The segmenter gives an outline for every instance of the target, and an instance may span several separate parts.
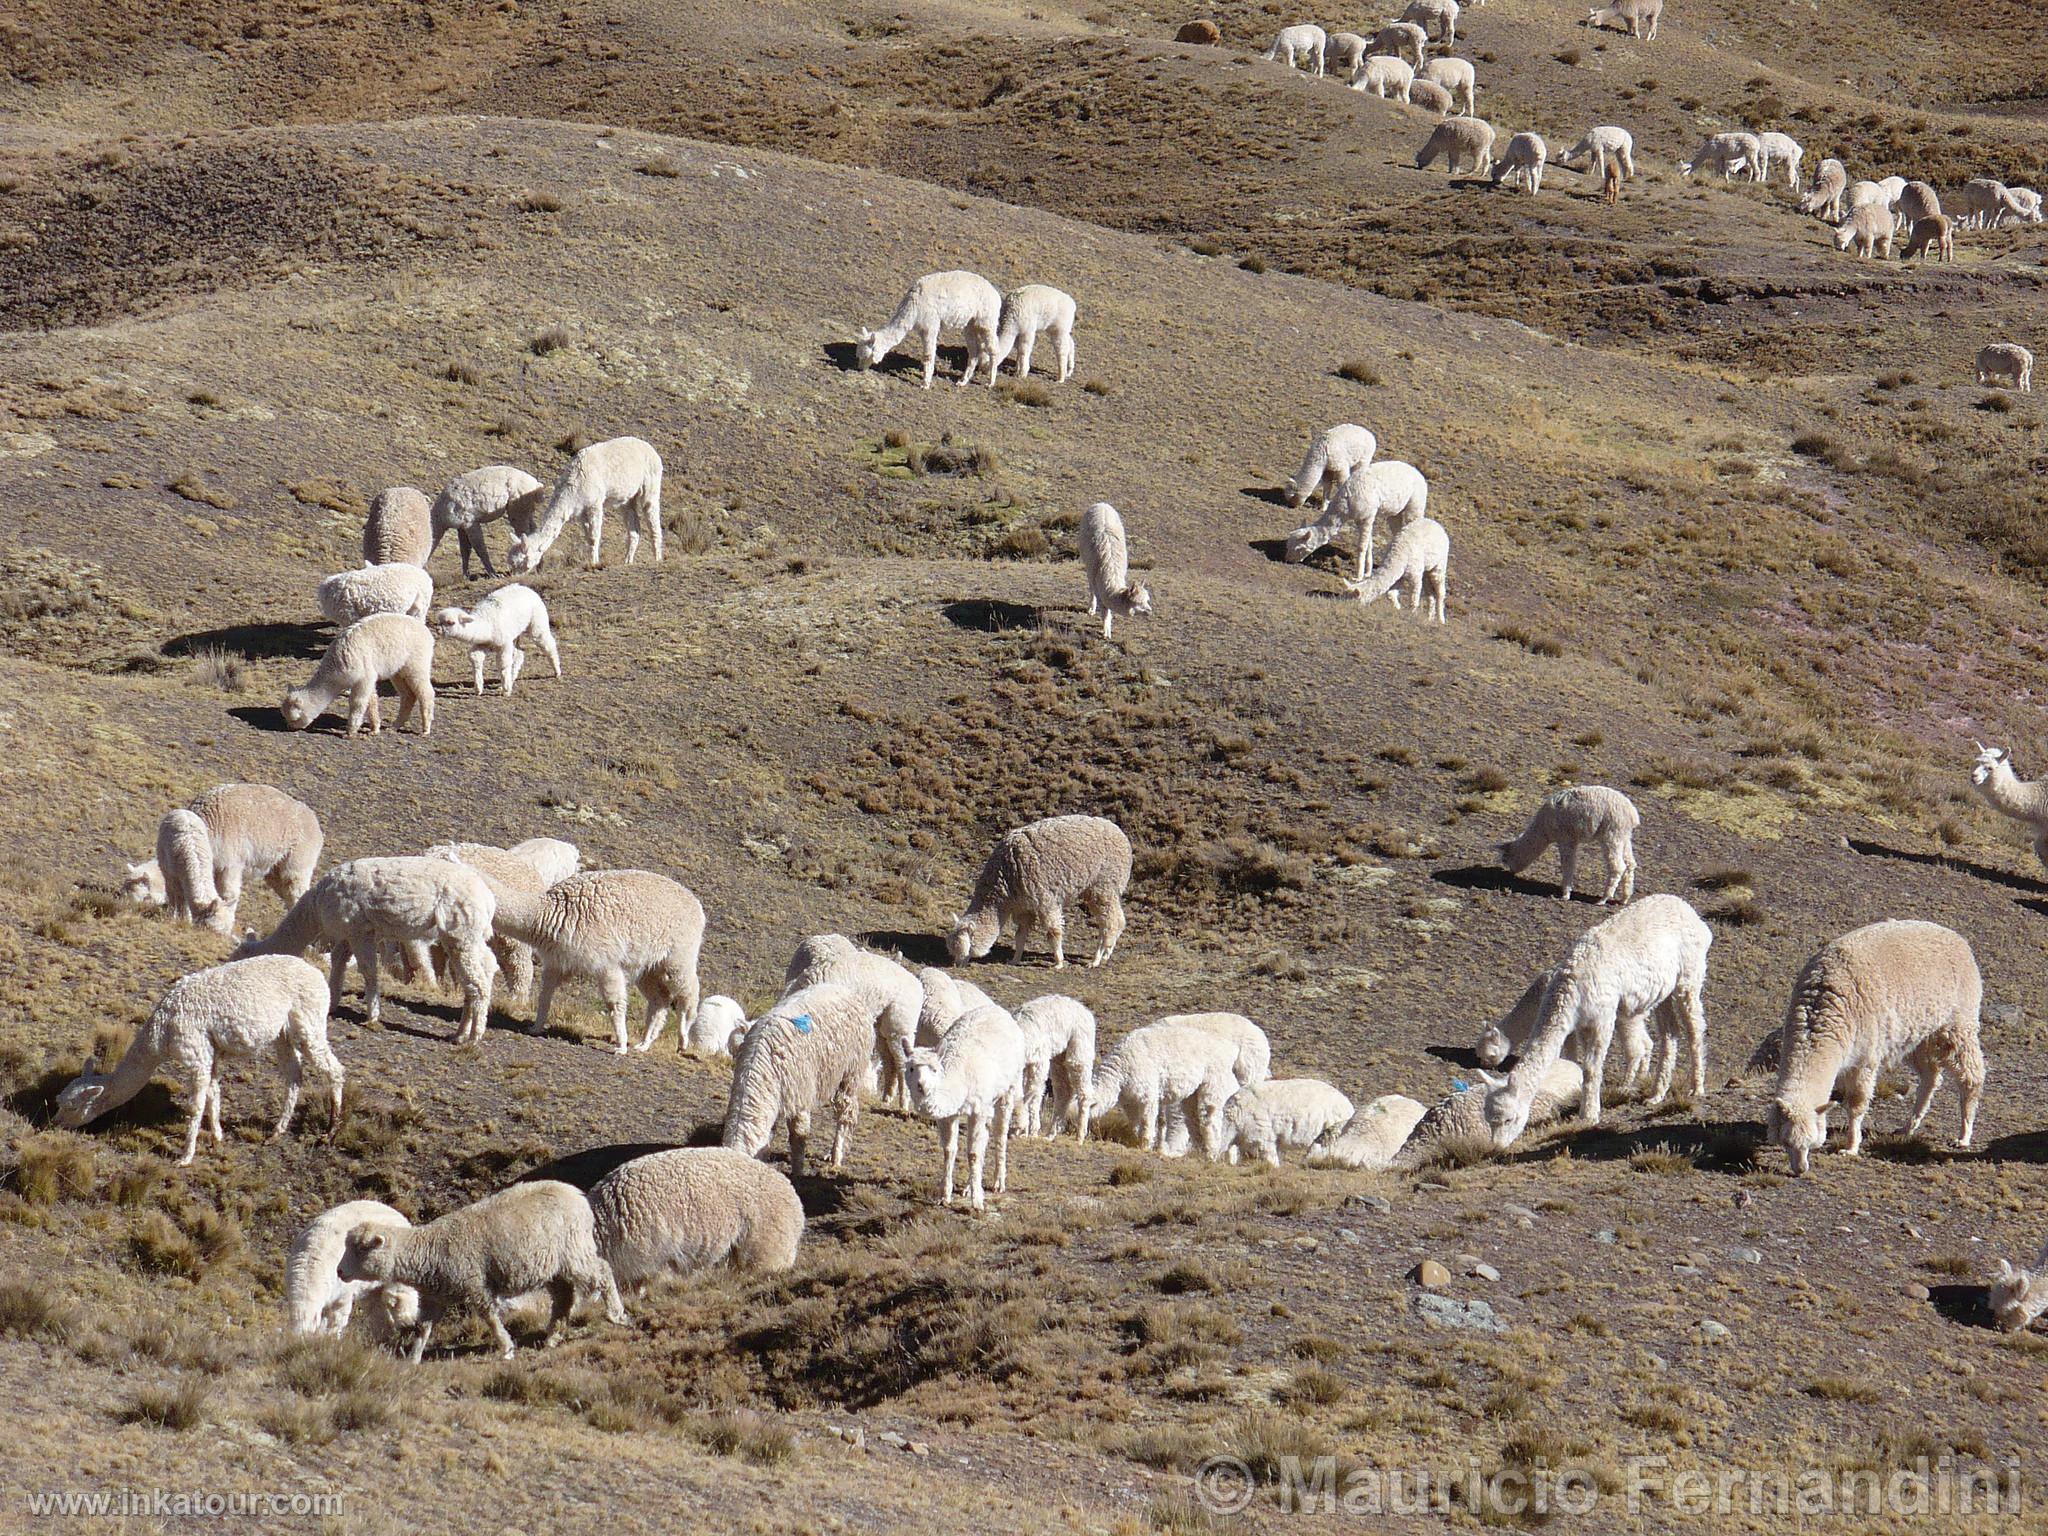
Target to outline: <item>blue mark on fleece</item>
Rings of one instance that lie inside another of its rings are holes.
[[[1468,1091],[1469,1085],[1464,1079],[1453,1079],[1453,1091],[1457,1093],[1461,1093]]]
[[[800,1014],[789,1020],[793,1027],[801,1034],[809,1034],[812,1029],[812,1020],[810,1014]]]

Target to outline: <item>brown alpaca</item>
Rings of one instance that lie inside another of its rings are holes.
[[[1937,261],[1954,262],[1954,238],[1951,218],[1941,214],[1934,214],[1916,220],[1906,245],[1899,256],[1902,261],[1932,252]]]
[[[1610,159],[1606,162],[1603,179],[1602,202],[1609,207],[1617,205],[1622,183],[1622,171],[1618,160]]]

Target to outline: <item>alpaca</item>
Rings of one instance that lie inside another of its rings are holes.
[[[1610,877],[1601,904],[1632,902],[1636,867],[1631,838],[1641,822],[1638,811],[1624,793],[1604,786],[1581,785],[1559,790],[1544,799],[1520,836],[1499,845],[1496,853],[1509,873],[1521,874],[1554,844],[1558,848],[1564,900],[1572,900],[1579,850],[1588,843],[1598,845]]]
[[[1089,615],[1102,614],[1104,639],[1112,638],[1113,617],[1150,615],[1153,610],[1149,589],[1142,583],[1134,585],[1129,581],[1127,540],[1121,516],[1113,506],[1103,501],[1091,505],[1084,515],[1077,536],[1080,560],[1090,593]]]
[[[997,341],[1003,303],[1001,294],[988,280],[973,272],[957,270],[925,274],[912,283],[888,324],[877,331],[860,328],[855,359],[862,370],[871,369],[914,331],[923,338],[923,387],[930,389],[936,368],[941,332],[949,329],[966,331],[968,344],[967,363],[958,385],[969,385],[985,358],[989,364],[989,385],[994,383]]]
[[[2048,867],[2048,780],[2022,781],[2014,774],[2007,750],[1977,743],[1978,758],[1971,774],[1972,782],[1979,795],[1995,810],[2008,817],[2027,823],[2033,830],[2032,846],[2038,860]]]

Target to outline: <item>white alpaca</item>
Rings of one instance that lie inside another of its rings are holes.
[[[397,613],[424,620],[431,607],[434,588],[431,576],[421,567],[403,563],[366,566],[328,576],[318,585],[317,600],[324,616],[343,629],[377,613]]]
[[[1611,3],[1589,11],[1587,25],[1596,29],[1609,29],[1625,31],[1632,37],[1653,41],[1656,37],[1664,0],[1615,0]]]
[[[1420,1102],[1398,1093],[1380,1096],[1359,1109],[1330,1138],[1308,1149],[1306,1159],[1309,1166],[1346,1168],[1356,1170],[1387,1169],[1427,1110]]]
[[[634,563],[643,532],[651,537],[654,562],[663,562],[664,536],[661,508],[663,465],[657,450],[640,438],[623,437],[591,444],[574,455],[549,494],[544,511],[530,534],[513,542],[509,561],[515,574],[538,570],[543,558],[573,518],[581,521],[586,537],[588,567],[595,569],[601,565],[602,534],[607,511],[621,508],[627,524],[627,564]]]
[[[1104,638],[1112,638],[1113,617],[1149,615],[1153,610],[1149,589],[1143,584],[1131,585],[1129,578],[1127,540],[1121,516],[1113,506],[1101,501],[1088,507],[1077,533],[1077,549],[1090,594],[1089,615],[1102,614]]]
[[[545,510],[547,492],[541,481],[525,471],[510,465],[490,465],[458,475],[446,484],[429,511],[433,549],[450,529],[457,533],[463,579],[469,579],[471,554],[479,556],[486,575],[495,577],[496,573],[482,529],[492,521],[507,520],[518,538],[530,534]]]
[[[1651,895],[1626,907],[1588,932],[1569,950],[1546,1002],[1543,1019],[1513,1072],[1503,1079],[1486,1074],[1485,1118],[1496,1149],[1509,1147],[1528,1124],[1531,1103],[1547,1072],[1574,1038],[1585,1073],[1583,1116],[1590,1126],[1600,1122],[1605,1062],[1621,1021],[1655,1014],[1658,1022],[1658,1075],[1649,1104],[1661,1103],[1669,1091],[1683,1034],[1691,1042],[1694,1098],[1704,1096],[1706,1019],[1700,1002],[1712,932],[1695,911],[1676,896]]]
[[[472,610],[446,606],[434,614],[430,626],[436,635],[469,646],[476,694],[484,694],[486,657],[495,658],[503,692],[509,696],[526,659],[520,641],[532,639],[551,663],[556,678],[563,676],[559,653],[544,600],[533,589],[521,584],[509,584],[490,593]]]
[[[1099,946],[1089,965],[1094,968],[1110,958],[1126,926],[1121,899],[1129,884],[1133,858],[1129,840],[1116,824],[1101,817],[1070,815],[1042,819],[1004,834],[982,866],[968,909],[954,920],[948,948],[956,965],[987,955],[1006,926],[1014,925],[1012,963],[1020,963],[1032,928],[1043,928],[1053,948],[1054,969],[1064,969],[1064,914],[1067,903],[1078,901],[1100,930]]]
[[[1354,424],[1342,423],[1329,428],[1313,437],[1302,463],[1286,490],[1287,506],[1299,506],[1318,499],[1324,502],[1342,486],[1356,470],[1370,463],[1377,449],[1377,440],[1370,430]]]
[[[409,715],[417,715],[422,736],[431,733],[435,698],[432,681],[433,636],[423,623],[406,615],[389,613],[371,616],[345,629],[330,644],[309,683],[287,691],[281,708],[288,729],[304,731],[337,700],[346,697],[348,704],[347,736],[356,736],[367,717],[372,735],[381,732],[381,712],[376,685],[387,680],[393,683],[400,706],[394,729],[402,730]]]
[[[1274,1079],[1240,1089],[1225,1105],[1225,1133],[1231,1158],[1258,1159],[1278,1168],[1283,1152],[1306,1152],[1331,1140],[1355,1116],[1352,1101],[1336,1088],[1318,1079]]]
[[[640,1050],[648,1050],[661,1033],[672,1008],[680,1030],[696,1015],[700,998],[698,963],[705,923],[703,907],[692,891],[674,881],[650,871],[624,869],[579,872],[537,894],[496,886],[495,931],[532,947],[539,971],[534,1030],[545,1033],[556,990],[566,981],[588,981],[598,986],[610,1014],[617,1055],[630,1050],[627,1022],[630,990],[640,991],[648,1016]],[[467,1039],[482,1039],[481,1026]]]
[[[1550,995],[1560,973],[1555,967],[1537,975],[1503,1017],[1481,1033],[1474,1053],[1482,1067],[1497,1067],[1511,1055],[1522,1051],[1541,1027]],[[1615,1041],[1619,1052],[1619,1068],[1614,1077],[1625,1088],[1632,1087],[1654,1063],[1655,1049],[1645,1017],[1636,1016],[1619,1019]]]
[[[1285,558],[1295,564],[1338,538],[1355,535],[1358,543],[1355,574],[1361,578],[1374,569],[1374,530],[1381,515],[1388,517],[1390,534],[1397,535],[1412,520],[1427,515],[1428,483],[1418,470],[1403,461],[1383,459],[1356,472],[1335,492],[1318,522],[1290,531],[1285,541]]]
[[[1398,610],[1402,606],[1397,588],[1406,587],[1412,609],[1446,623],[1447,581],[1449,546],[1447,531],[1436,520],[1421,516],[1408,523],[1390,544],[1384,564],[1375,575],[1359,579],[1339,577],[1364,605],[1387,596]]]
[[[1895,222],[1889,206],[1878,199],[1853,207],[1835,230],[1832,238],[1835,249],[1842,252],[1853,248],[1857,255],[1866,259],[1890,259],[1895,232]]]
[[[1282,28],[1269,49],[1261,56],[1268,61],[1282,61],[1291,69],[1305,68],[1314,77],[1321,77],[1325,72],[1327,36],[1323,28],[1312,24],[1300,24]]]
[[[1636,866],[1631,839],[1640,822],[1639,813],[1624,793],[1605,786],[1579,785],[1553,792],[1542,801],[1521,835],[1498,846],[1497,853],[1507,871],[1520,875],[1554,844],[1558,848],[1564,900],[1572,899],[1579,851],[1589,844],[1599,848],[1609,876],[1602,904],[1632,901]]]
[[[1049,1084],[1054,1104],[1053,1120],[1045,1135],[1056,1136],[1070,1124],[1077,1125],[1077,1139],[1086,1142],[1089,1128],[1088,1086],[1096,1060],[1096,1021],[1093,1012],[1075,998],[1054,994],[1032,999],[1016,1011],[1015,1018],[1025,1040],[1027,1057],[1022,1100],[1023,1132],[1029,1136],[1041,1134],[1044,1097]]]
[[[258,877],[289,905],[310,886],[325,841],[317,816],[309,807],[269,785],[219,784],[197,796],[187,809],[199,818],[208,835],[211,869],[203,879],[195,870],[181,877],[193,896],[191,904],[195,920],[220,933],[232,932],[246,877]],[[170,898],[161,861],[154,858],[144,863],[126,865],[123,889],[126,898],[142,906],[164,906]],[[208,886],[216,893],[211,913],[202,911]],[[160,821],[158,838],[160,848],[165,834]]]
[[[876,1088],[886,1102],[906,1104],[908,1094],[900,1072],[909,1051],[917,1042],[926,995],[919,978],[891,958],[862,948],[841,934],[810,935],[800,943],[786,968],[783,998],[826,982],[846,988],[860,1003],[869,1021],[873,1048],[878,1058]],[[977,999],[988,1000],[975,988]]]
[[[1766,1117],[1766,1135],[1785,1149],[1794,1175],[1806,1172],[1812,1152],[1826,1145],[1828,1103],[1837,1097],[1850,1118],[1847,1155],[1859,1154],[1863,1126],[1881,1071],[1910,1062],[1920,1082],[1907,1136],[1917,1135],[1947,1066],[1955,1068],[1961,1087],[1960,1147],[1969,1148],[1985,1074],[1980,1041],[1981,977],[1968,942],[1949,929],[1923,921],[1886,921],[1860,928],[1824,946],[1798,974],[1781,1037],[1779,1077]]]
[[[878,331],[860,330],[855,358],[862,369],[872,368],[912,333],[920,335],[923,345],[923,386],[928,389],[933,381],[942,331],[965,331],[968,359],[958,385],[969,385],[984,359],[989,362],[989,384],[993,385],[997,337],[1001,319],[1002,297],[992,283],[974,272],[954,270],[926,274],[914,281],[889,322]]]
[[[719,993],[703,998],[691,1020],[684,1038],[684,1049],[689,1054],[733,1058],[743,1042],[747,1022],[744,1011],[734,999]]]
[[[1590,178],[1605,179],[1610,163],[1618,166],[1622,180],[1632,179],[1635,174],[1632,136],[1627,130],[1613,126],[1596,126],[1588,131],[1571,150],[1559,158],[1558,163],[1570,169],[1583,170]]]
[[[1011,291],[1002,300],[994,351],[989,363],[992,378],[1015,348],[1018,357],[1016,376],[1021,379],[1029,375],[1036,340],[1040,333],[1050,333],[1055,350],[1058,383],[1068,382],[1076,363],[1072,332],[1076,317],[1076,302],[1068,293],[1048,285],[1028,284]]]
[[[1428,38],[1424,28],[1413,22],[1392,22],[1376,31],[1369,41],[1369,53],[1390,55],[1404,59],[1419,71],[1424,63]]]
[[[1457,22],[1460,12],[1459,0],[1412,0],[1398,19],[1402,22],[1421,25],[1430,38],[1448,45],[1455,43]]]
[[[1239,1088],[1260,1085],[1270,1078],[1271,1045],[1264,1031],[1245,1015],[1227,1012],[1207,1012],[1166,1016],[1154,1021],[1151,1027],[1200,1030],[1233,1045],[1232,1075]],[[1160,1152],[1167,1157],[1179,1158],[1188,1151],[1190,1126],[1184,1117],[1169,1117],[1162,1126]]]
[[[1541,135],[1530,132],[1519,132],[1511,137],[1492,170],[1492,180],[1495,185],[1518,182],[1533,196],[1539,192],[1548,155],[1547,146]]]
[[[1133,1030],[1097,1066],[1089,1085],[1089,1114],[1093,1117],[1112,1107],[1119,1107],[1147,1150],[1161,1151],[1165,1120],[1180,1120],[1212,1162],[1222,1154],[1223,1118],[1228,1101],[1240,1085],[1234,1070],[1238,1052],[1233,1041],[1197,1027],[1160,1023]]]
[[[1840,160],[1831,157],[1823,160],[1816,171],[1810,188],[1797,205],[1800,212],[1816,215],[1831,223],[1841,217],[1849,183],[1846,169]]]
[[[361,858],[338,866],[311,886],[266,938],[247,935],[235,955],[302,955],[311,949],[329,949],[329,1008],[338,1006],[350,958],[362,972],[368,1021],[374,1026],[381,1022],[380,953],[384,946],[444,946],[466,1002],[461,1039],[482,1037],[497,965],[488,947],[498,906],[486,876],[462,863],[422,857]]]
[[[1976,381],[1980,385],[2006,385],[2022,393],[2031,392],[2031,378],[2034,356],[2028,348],[2012,343],[1992,343],[1980,349],[1975,360]]]
[[[376,1221],[402,1227],[411,1225],[403,1214],[377,1200],[356,1200],[332,1207],[311,1220],[291,1242],[285,1266],[284,1301],[287,1333],[296,1336],[342,1336],[359,1307],[373,1341],[390,1343],[400,1331],[418,1323],[419,1297],[410,1286],[342,1280],[336,1270],[350,1231],[362,1223]]]
[[[1436,85],[1450,94],[1453,109],[1468,117],[1476,116],[1476,68],[1470,61],[1446,55],[1431,59],[1417,70],[1417,78]]]
[[[1757,179],[1768,182],[1774,173],[1782,168],[1787,189],[1796,191],[1800,185],[1799,174],[1804,151],[1798,142],[1782,132],[1766,131],[1758,135],[1759,158],[1756,169]]]
[[[1757,135],[1744,131],[1728,131],[1714,134],[1704,141],[1689,160],[1680,162],[1678,168],[1682,176],[1689,178],[1696,173],[1711,172],[1730,180],[1741,175],[1752,181],[1760,178],[1758,168],[1762,161],[1762,151]]]
[[[971,1138],[970,1208],[984,1209],[983,1163],[993,1127],[997,1145],[996,1194],[1007,1190],[1007,1141],[1020,1096],[1026,1056],[1024,1038],[1013,1016],[998,1006],[974,1008],[951,1027],[936,1048],[916,1048],[908,1057],[906,1073],[911,1103],[917,1114],[935,1123],[944,1157],[943,1203],[951,1205],[962,1123],[966,1122]]]
[[[1415,158],[1417,170],[1426,170],[1440,157],[1445,160],[1448,174],[1455,176],[1462,170],[1476,176],[1484,176],[1490,172],[1495,132],[1491,125],[1473,116],[1445,119],[1438,124]]]
[[[876,1039],[872,1011],[846,987],[824,982],[786,995],[767,1013],[749,1025],[735,1061],[721,1144],[756,1157],[769,1145],[778,1129],[787,1127],[790,1179],[803,1177],[814,1113],[821,1105],[831,1104],[836,1119],[830,1167],[842,1168],[858,1118],[860,1089]]]
[[[412,487],[391,487],[379,492],[371,502],[362,534],[362,558],[366,565],[400,563],[424,567],[432,546],[430,503],[423,493]]]
[[[1415,78],[1414,69],[1403,59],[1390,55],[1374,54],[1363,59],[1350,79],[1351,88],[1384,99],[1390,98],[1407,103]]]
[[[914,1043],[919,1046],[935,1046],[955,1021],[973,1008],[994,1005],[994,1000],[974,983],[956,978],[936,967],[923,967],[915,975],[923,994]]]
[[[2048,1308],[2048,1241],[2044,1243],[2027,1268],[2017,1270],[2008,1260],[2000,1259],[1998,1277],[1988,1290],[1987,1303],[2002,1332],[2017,1332],[2025,1330]]]
[[[1943,216],[1943,210],[1938,193],[1932,185],[1924,181],[1915,180],[1906,183],[1893,206],[1901,227],[1909,231],[1921,220]]]
[[[1368,41],[1358,34],[1349,32],[1334,32],[1329,34],[1325,54],[1326,71],[1330,76],[1352,79],[1355,86],[1355,73],[1362,65],[1368,54]]]
[[[184,976],[170,987],[111,1073],[101,1074],[96,1056],[57,1097],[57,1124],[73,1130],[132,1100],[159,1071],[173,1078],[192,1103],[181,1167],[193,1163],[203,1122],[217,1147],[224,1141],[220,1118],[223,1074],[228,1061],[270,1059],[287,1081],[284,1107],[272,1131],[273,1140],[286,1132],[296,1110],[306,1069],[311,1069],[330,1089],[330,1137],[340,1123],[345,1073],[327,1041],[328,991],[317,969],[298,958],[276,955],[232,961]]]
[[[156,865],[161,873],[167,910],[175,921],[203,924],[223,932],[228,930],[217,922],[221,903],[214,879],[211,838],[203,819],[189,810],[175,809],[165,813],[159,823],[156,846]]]
[[[662,1277],[685,1277],[721,1262],[743,1272],[759,1274],[786,1271],[795,1263],[805,1223],[802,1204],[787,1176],[734,1149],[696,1146],[653,1153],[627,1161],[597,1182],[589,1192],[596,1244],[622,1291],[631,1295]]]
[[[347,1235],[337,1271],[342,1281],[411,1286],[419,1295],[420,1313],[409,1358],[418,1362],[439,1319],[452,1306],[485,1311],[498,1341],[501,1358],[512,1359],[516,1348],[503,1318],[513,1302],[529,1292],[546,1291],[551,1302],[546,1348],[557,1343],[577,1302],[590,1294],[601,1298],[609,1321],[622,1325],[628,1321],[612,1271],[597,1250],[591,1206],[581,1191],[559,1181],[537,1180],[516,1184],[417,1228],[374,1219],[357,1224]]]

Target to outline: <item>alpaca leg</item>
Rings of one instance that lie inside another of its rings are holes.
[[[1663,1103],[1668,1096],[1677,1063],[1679,1040],[1669,1015],[1668,1005],[1662,1005],[1651,1013],[1656,1022],[1657,1058],[1657,1072],[1650,1096],[1645,1101],[1646,1107],[1654,1107]],[[1641,1027],[1640,1020],[1627,1020],[1620,1025],[1624,1030]]]
[[[1012,942],[1012,965],[1022,965],[1028,935],[1033,923],[1033,913],[1020,913],[1016,919]]]
[[[659,973],[650,973],[641,980],[638,988],[643,998],[646,1017],[645,1026],[648,1036],[656,1035],[666,1024],[672,1000]],[[688,1015],[681,1015],[678,1022],[678,1038],[687,1038]]]
[[[1039,1135],[1043,1117],[1043,1099],[1046,1091],[1050,1068],[1050,1063],[1042,1063],[1034,1059],[1027,1065],[1020,1104],[1022,1110],[1020,1129],[1027,1136]]]
[[[1578,848],[1576,842],[1567,841],[1559,843],[1559,855],[1562,884],[1562,899],[1568,902],[1572,899],[1576,881],[1576,871]]]
[[[484,694],[486,669],[485,654],[480,648],[470,652],[473,672],[473,682],[475,693],[480,697]]]
[[[363,977],[367,1022],[374,1027],[381,1022],[381,997],[378,946],[374,939],[366,939],[351,944],[355,952],[357,963]]]
[[[654,564],[662,564],[665,556],[664,541],[664,530],[660,499],[661,487],[660,477],[658,471],[641,496],[641,514],[650,536],[653,547]]]
[[[1113,612],[1105,601],[1103,612],[1103,632],[1105,640],[1113,638]]]
[[[1981,1046],[1975,1036],[1973,1026],[1952,1058],[1961,1094],[1959,1147],[1968,1148],[1972,1144],[1975,1121],[1984,1086],[1985,1069]]]
[[[1918,1089],[1910,1118],[1904,1134],[1909,1138],[1918,1136],[1943,1077],[1942,1054],[1939,1046],[1930,1049],[1924,1044],[1912,1053],[1910,1059],[1918,1078]]]
[[[500,654],[499,663],[502,691],[509,697],[513,692],[517,677],[523,668],[524,660],[524,651],[515,644],[509,646]]]
[[[543,1035],[547,1032],[549,1016],[554,996],[560,977],[553,967],[543,962],[540,966],[533,1033]]]
[[[412,717],[417,705],[417,697],[406,675],[401,673],[393,677],[393,682],[398,708],[394,723],[394,732],[402,732],[408,719]]]
[[[986,1115],[978,1112],[972,1118],[971,1190],[969,1200],[971,1209],[978,1211],[984,1209],[984,1166],[990,1131]]]
[[[215,868],[217,903],[210,927],[222,934],[232,934],[243,889],[243,870],[236,865]],[[278,872],[274,871],[267,879],[275,889]],[[296,896],[284,897],[287,906]]]
[[[1029,376],[1037,332],[1026,330],[1021,339],[1016,376],[1021,379]]]
[[[629,993],[623,974],[615,970],[602,978],[602,992],[612,1019],[616,1054],[623,1055],[629,1052],[629,1043],[627,1023]]]
[[[1148,1092],[1140,1101],[1140,1130],[1142,1143],[1146,1150],[1159,1152],[1161,1148],[1161,1107],[1157,1094]]]
[[[532,636],[551,664],[555,676],[559,678],[563,675],[558,646],[550,624],[543,617],[537,624]]]
[[[851,1140],[859,1118],[861,1074],[856,1072],[849,1074],[841,1084],[833,1100],[835,1123],[830,1167],[835,1171],[841,1169],[850,1150]]]
[[[1707,1025],[1700,984],[1695,982],[1681,987],[1677,997],[1677,1004],[1683,1016],[1693,1058],[1692,1065],[1693,1096],[1696,1103],[1704,1099],[1706,1092],[1707,1052]]]
[[[183,1085],[191,1098],[192,1108],[184,1151],[178,1162],[178,1166],[189,1166],[195,1159],[199,1137],[213,1098],[212,1066],[209,1053],[207,1058],[196,1064],[192,1074]]]
[[[567,1276],[559,1276],[544,1286],[549,1298],[549,1317],[542,1341],[542,1348],[552,1349],[558,1346],[566,1331],[567,1324],[574,1309],[577,1297],[577,1287]]]
[[[360,688],[352,690],[349,696],[349,704],[345,734],[353,738],[359,731],[366,717],[372,716],[376,708],[375,686],[373,682],[367,694]],[[373,718],[371,726],[372,734],[377,734],[381,722]]]
[[[338,1009],[341,999],[351,952],[348,942],[343,941],[336,944],[330,955],[329,968],[329,1010]]]
[[[1075,367],[1076,358],[1075,349],[1070,329],[1062,329],[1057,338],[1058,359],[1059,365],[1058,382],[1064,383],[1070,380]]]
[[[1050,937],[1054,960],[1054,970],[1065,969],[1063,948],[1064,932],[1064,914],[1058,910],[1043,914],[1042,921]]]
[[[1840,1097],[1842,1105],[1849,1118],[1849,1136],[1844,1151],[1849,1156],[1860,1156],[1863,1126],[1874,1094],[1877,1076],[1876,1068],[1861,1068],[1844,1078]]]
[[[1017,1100],[1013,1094],[1004,1098],[997,1106],[997,1169],[994,1189],[996,1193],[1002,1194],[1007,1192],[1007,1148]]]
[[[454,957],[454,970],[464,998],[464,1038],[480,1042],[488,1030],[490,1004],[497,967],[487,941],[470,940],[459,946]]]
[[[288,1037],[280,1037],[277,1062],[285,1078],[286,1091],[283,1109],[272,1131],[270,1139],[275,1140],[284,1136],[288,1130],[299,1103],[303,1079],[303,1064],[298,1050]]]
[[[1611,1020],[1608,1027],[1594,1035],[1583,1063],[1585,1076],[1582,1109],[1582,1120],[1591,1127],[1600,1123],[1606,1057],[1612,1042],[1613,1026]]]
[[[1083,895],[1083,908],[1099,929],[1098,947],[1090,963],[1091,968],[1098,966],[1111,957],[1125,926],[1121,900],[1115,891],[1105,888],[1098,888]]]
[[[927,389],[931,387],[936,370],[939,345],[938,327],[934,326],[927,329],[924,335],[923,387]]]
[[[793,1182],[803,1176],[809,1137],[811,1129],[811,1113],[806,1109],[791,1117],[788,1130],[789,1150],[789,1177]]]
[[[946,1120],[941,1136],[944,1153],[944,1174],[942,1186],[942,1204],[948,1205],[952,1203],[960,1130],[960,1119],[956,1117]]]
[[[503,1298],[492,1301],[488,1306],[487,1314],[499,1348],[499,1357],[507,1361],[516,1356],[516,1345],[505,1323],[505,1313],[514,1298]]]

